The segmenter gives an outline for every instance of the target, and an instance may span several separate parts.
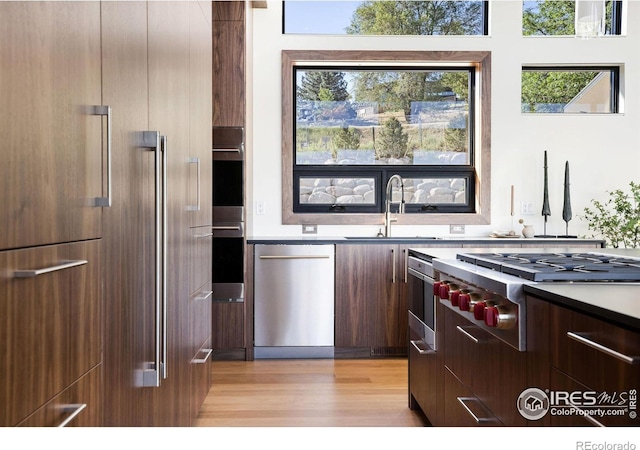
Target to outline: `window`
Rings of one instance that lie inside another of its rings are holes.
[[[361,217],[385,212],[387,181],[396,173],[403,178],[402,186],[392,185],[391,199],[394,203],[405,202],[405,216],[414,216],[413,223],[421,223],[417,217],[437,217],[445,223],[464,223],[488,223],[488,189],[490,93],[489,52],[415,52],[283,51],[283,108],[283,223],[303,223],[313,217],[314,223],[346,223],[341,219],[326,219],[330,217]]]
[[[619,82],[619,67],[522,67],[522,112],[529,113],[618,113]]]
[[[467,1],[419,1],[415,0],[387,1],[296,1],[284,1],[283,16],[283,34],[339,34],[362,35],[486,35],[488,28],[488,1],[475,0]]]
[[[587,35],[620,35],[622,28],[622,1],[600,0],[601,1],[583,0],[524,0],[523,5],[523,28],[522,32],[524,36],[576,36],[576,21],[578,24],[578,32]],[[603,14],[603,22],[595,23],[591,20],[576,20],[576,3],[580,3],[580,10],[589,12],[601,10]]]

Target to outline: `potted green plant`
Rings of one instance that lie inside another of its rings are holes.
[[[619,248],[640,248],[640,184],[632,181],[630,185],[630,194],[622,190],[606,191],[610,197],[604,202],[597,200],[591,200],[592,206],[584,209],[584,218],[587,222],[588,228],[598,234],[605,240],[608,247]]]

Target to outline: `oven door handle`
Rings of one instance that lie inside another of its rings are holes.
[[[436,352],[423,341],[421,340],[410,340],[411,345],[417,350],[420,355],[435,354]],[[419,344],[421,344],[427,348],[425,349],[420,348]]]

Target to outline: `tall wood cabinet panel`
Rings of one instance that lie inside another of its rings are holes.
[[[213,11],[213,126],[245,127],[245,44],[244,1],[221,1],[213,3]]]
[[[0,137],[2,144],[3,163],[0,168],[0,251],[0,337],[0,426],[14,426],[27,420],[34,426],[49,425],[36,411],[66,390],[91,370],[100,371],[102,355],[101,228],[102,207],[94,201],[107,195],[102,163],[106,156],[108,121],[103,117],[101,104],[100,25],[100,4],[95,2],[0,2]],[[100,408],[101,391],[98,378],[90,383],[91,399],[81,396],[93,409]],[[92,414],[91,424],[99,426],[101,418]]]
[[[203,169],[198,178],[192,159],[196,148],[204,154],[200,145],[206,141],[207,157],[210,146],[210,96],[198,97],[194,89],[212,75],[210,66],[194,61],[203,50],[196,51],[192,27],[197,25],[201,36],[206,25],[207,5],[178,2],[104,2],[103,7],[103,66],[105,70],[105,99],[114,103],[114,197],[121,202],[110,211],[105,220],[105,239],[109,244],[105,285],[108,298],[105,361],[105,386],[110,395],[106,397],[105,424],[111,426],[187,426],[193,418],[193,383],[203,379],[192,374],[193,348],[191,280],[198,259],[192,248],[194,216],[194,183],[210,184],[210,173]],[[160,328],[155,327],[157,314],[155,293],[156,273],[155,186],[154,182],[156,149],[142,139],[144,131],[156,131],[167,140],[162,152],[166,160],[167,190],[166,203],[166,301]],[[145,369],[156,369],[160,374],[160,386],[156,387],[145,381]],[[156,366],[155,354],[158,341],[161,347],[162,363]],[[210,48],[210,27],[205,45]],[[207,384],[198,391],[209,390]],[[200,16],[193,12],[196,5]],[[203,223],[210,222],[204,215]],[[116,105],[120,115],[117,120]]]
[[[212,70],[213,66],[212,57],[212,23],[211,16],[212,2],[190,2],[190,103],[191,107],[190,116],[190,147],[188,195],[188,207],[191,219],[190,223],[191,227],[212,225],[212,191],[211,187],[212,171],[211,157],[212,139],[212,131],[211,127],[213,111],[212,99]]]
[[[93,206],[93,198],[102,196],[102,162],[103,146],[101,136],[103,117],[89,114],[89,107],[101,104],[100,79],[100,3],[94,2],[0,2],[0,66],[2,70],[0,81],[0,139],[2,143],[3,163],[0,167],[0,190],[3,194],[0,205],[0,250],[99,237],[101,208]]]
[[[146,362],[153,361],[154,311],[154,240],[155,234],[152,205],[154,205],[154,152],[142,146],[142,132],[149,129],[148,109],[147,20],[147,2],[102,2],[102,19],[103,100],[113,107],[112,142],[114,158],[112,168],[114,203],[104,214],[105,250],[105,298],[109,299],[105,309],[105,388],[110,394],[105,397],[105,426],[151,426],[151,414],[139,414],[138,407],[147,403],[152,389],[141,387],[141,374]]]

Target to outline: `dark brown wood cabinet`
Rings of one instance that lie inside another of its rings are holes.
[[[102,391],[99,378],[86,376],[90,372],[101,372],[102,358],[102,205],[108,195],[108,185],[102,159],[106,158],[108,122],[101,98],[100,29],[100,4],[95,2],[1,2],[0,8],[0,138],[3,142],[3,163],[0,169],[1,204],[0,213],[0,299],[0,426],[30,425],[35,426],[58,425],[66,419],[41,414],[48,404],[71,401],[66,394],[80,383],[85,387],[73,397],[73,403],[88,404],[88,411],[100,411]],[[84,412],[68,424],[101,425],[101,415]]]
[[[0,138],[2,142],[3,163],[0,167],[0,190],[2,194],[0,210],[0,250],[96,238],[101,236],[101,208],[95,206],[95,198],[104,196],[102,160],[105,150],[101,136],[107,129],[103,116],[93,114],[93,106],[101,105],[100,24],[100,3],[88,2],[3,2],[0,6],[0,65],[2,72],[0,83]]]
[[[630,402],[632,396],[637,394],[637,385],[640,378],[640,333],[612,323],[607,320],[545,301],[547,314],[545,318],[548,322],[548,356],[549,389],[554,391],[585,392],[595,392],[598,396],[596,402],[597,406],[619,406],[623,414],[615,415],[593,416],[574,414],[568,416],[550,415],[551,424],[565,426],[639,426],[638,418],[630,416],[632,406]],[[574,407],[584,410],[590,410],[590,400],[586,399],[583,403],[580,397],[576,397]],[[535,305],[544,301],[533,297],[528,297],[527,302]],[[563,402],[559,402],[560,406],[570,406]],[[538,386],[543,389],[547,386]]]
[[[520,393],[528,387],[526,371],[527,353],[518,351],[444,306],[442,310],[444,315],[444,341],[443,349],[445,366],[466,389],[469,399],[462,401],[456,397],[449,397],[445,394],[444,405],[454,404],[465,409],[474,405],[487,416],[479,416],[475,413],[478,425],[491,425],[526,426],[527,422],[520,414],[515,406]],[[445,425],[450,426],[465,425],[453,423],[445,419]]]
[[[245,83],[245,2],[233,1],[215,1],[213,5],[213,116],[212,126],[217,127],[244,127],[246,114],[245,109],[246,94]]]
[[[104,215],[106,252],[105,291],[109,299],[106,310],[105,387],[112,394],[105,398],[105,426],[187,426],[194,418],[211,381],[201,373],[209,360],[200,353],[210,335],[210,311],[206,291],[210,278],[210,203],[203,204],[203,193],[211,178],[209,165],[211,134],[210,84],[202,81],[211,77],[210,53],[211,4],[206,2],[107,2],[103,6],[103,66],[105,70],[104,96],[114,104],[114,207]],[[165,197],[161,198],[166,216],[165,241],[158,250],[156,223],[157,211],[155,184],[156,170],[165,171],[167,187]],[[158,148],[145,139],[144,131],[156,131],[162,145]],[[165,287],[165,296],[159,300],[155,289],[159,279]],[[149,373],[158,373],[159,387],[149,382]],[[167,164],[156,167],[156,157],[160,151]],[[166,265],[158,266],[163,257]]]
[[[398,244],[342,244],[336,246],[336,301],[335,346],[341,348],[369,348],[372,354],[407,354],[407,301],[405,292],[407,288],[406,255],[406,247]]]

